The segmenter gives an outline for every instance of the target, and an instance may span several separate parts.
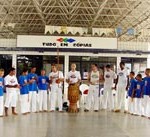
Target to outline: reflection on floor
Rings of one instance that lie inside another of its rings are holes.
[[[77,114],[63,113],[56,112],[52,113],[34,113],[24,116],[25,115],[12,116],[0,118],[0,133],[1,137],[149,137],[150,135],[149,131],[150,127],[150,120],[137,116],[133,116],[128,114],[120,113],[116,113],[105,111],[101,111],[99,112],[92,112],[84,113],[86,112],[81,112]]]

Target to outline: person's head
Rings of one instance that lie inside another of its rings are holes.
[[[11,69],[10,67],[9,74],[10,76],[11,74],[11,76],[16,74],[16,69],[12,67]]]
[[[3,77],[4,75],[4,69],[0,69],[0,77]]]
[[[110,64],[106,65],[106,71],[110,71],[111,70],[111,66],[109,65]]]
[[[56,64],[52,64],[51,69],[52,67],[52,72],[57,72],[57,68]]]
[[[93,71],[97,71],[98,67],[98,65],[96,64],[91,64],[91,70]]]
[[[146,76],[150,76],[150,68],[146,68],[145,73]]]
[[[41,74],[43,77],[46,73],[45,69],[42,69],[41,72]]]
[[[139,82],[140,81],[142,80],[142,75],[141,74],[137,74],[136,78]]]
[[[76,69],[76,65],[77,64],[73,63],[71,65],[71,70],[75,71]]]
[[[28,69],[24,68],[22,72],[22,75],[27,75],[28,73]]]
[[[33,66],[31,68],[31,73],[35,73],[36,72],[36,68],[37,67]]]
[[[134,78],[135,74],[133,71],[131,71],[129,76],[130,78]]]
[[[120,68],[123,69],[125,68],[125,63],[124,62],[120,62]]]

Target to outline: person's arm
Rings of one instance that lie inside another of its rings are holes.
[[[66,81],[69,85],[70,84],[69,73],[67,75]]]
[[[18,84],[14,84],[16,85],[5,85],[6,87],[11,88],[17,88],[18,86]]]
[[[87,79],[88,83],[91,84],[92,84],[90,80],[91,74],[91,72],[89,72]]]
[[[100,70],[99,73],[99,83],[104,81],[104,74],[102,70]]]
[[[79,71],[78,74],[78,80],[77,82],[80,86],[81,80],[81,75]]]
[[[116,89],[118,82],[119,76],[117,74],[117,78],[115,80],[115,85],[114,89],[116,90]]]
[[[127,76],[127,81],[126,92],[128,90],[129,84],[129,76]]]

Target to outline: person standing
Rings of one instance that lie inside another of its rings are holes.
[[[32,65],[31,70],[27,77],[28,77],[29,87],[29,102],[30,106],[29,104],[29,109],[32,109],[29,111],[33,112],[37,112],[37,103],[36,105],[37,101],[37,90],[38,92],[37,83],[37,74],[35,74],[36,70],[36,68],[37,67],[33,66]]]
[[[108,109],[107,108],[111,111],[115,110],[114,109],[114,103],[112,90],[113,88],[114,80],[117,79],[117,76],[115,72],[111,70],[111,66],[110,65],[106,65],[106,69],[104,73],[104,96],[103,94],[104,102],[104,107],[103,105],[104,109]]]
[[[141,117],[142,113],[142,103],[143,93],[143,89],[144,83],[142,79],[142,75],[141,74],[137,74],[136,78],[137,80],[135,92],[135,110],[134,114],[136,115],[140,115]]]
[[[98,71],[98,67],[97,64],[92,64],[91,67],[91,71],[88,76],[89,88],[88,94],[87,96],[87,100],[85,108],[85,110],[83,111],[88,112],[90,109],[91,111],[92,103],[93,98],[94,100],[94,111],[97,112],[98,112],[99,108],[99,92],[100,88],[99,86],[101,85],[99,85],[101,78],[102,80],[103,75],[101,71]]]
[[[62,112],[62,102],[63,104],[62,95],[62,90],[63,84],[62,86],[64,79],[64,77],[62,72],[58,70],[57,66],[55,65],[57,64],[52,64],[52,71],[49,75],[49,77],[51,84],[51,96],[50,105],[51,103],[50,110],[52,112],[54,112],[56,107],[56,97],[57,99],[59,111],[60,112]]]
[[[27,76],[28,74],[28,70],[27,69],[23,69],[22,75],[19,77],[20,91],[20,96],[21,108],[21,112],[24,116],[25,115],[29,113],[29,88]]]
[[[133,115],[135,111],[135,96],[136,84],[137,82],[135,78],[135,74],[133,71],[129,73],[131,74],[129,75],[130,79],[130,83],[128,91],[128,112]]]
[[[78,96],[80,96],[79,91],[79,85],[81,81],[81,76],[79,71],[76,71],[76,65],[77,64],[73,63],[71,65],[71,72],[70,70],[67,76],[67,79],[66,80],[69,85],[68,89],[68,93],[69,107],[69,112],[78,112],[77,106],[77,102],[78,102],[80,97]],[[79,106],[78,107],[79,109]]]
[[[3,75],[4,77],[4,69],[0,69],[0,117],[3,117],[4,101],[4,96],[3,98],[4,90],[4,88],[3,90],[4,86],[4,80]]]
[[[124,62],[120,62],[120,68],[118,70],[117,74],[117,78],[115,86],[115,90],[117,86],[117,110],[116,108],[115,112],[119,112],[121,111],[121,107],[123,106],[125,111],[125,97],[127,93],[129,81],[128,75],[128,71],[125,67],[125,63]]]
[[[145,76],[143,80],[144,82],[144,86],[143,89],[144,87],[143,96],[143,116],[148,117],[150,120],[150,68],[147,68],[145,71],[146,78]]]
[[[6,89],[6,93],[5,108],[5,116],[8,116],[8,109],[10,105],[12,108],[12,113],[13,115],[17,115],[16,111],[15,110],[17,102],[17,89],[20,88],[19,83],[18,85],[18,81],[15,75],[16,73],[15,68],[11,67],[13,68],[10,68],[9,73],[4,79],[4,81]]]
[[[38,76],[38,82],[39,96],[39,111],[42,112],[42,111],[47,112],[47,93],[48,89],[49,79],[47,75],[46,77],[46,73],[44,69],[41,70],[41,74],[42,75]]]

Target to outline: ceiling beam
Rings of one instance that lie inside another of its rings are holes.
[[[93,19],[92,23],[90,25],[91,28],[95,23],[100,15],[101,11],[102,12],[108,1],[109,0],[104,0],[104,1],[98,8],[97,14],[96,12],[94,19],[93,17]]]
[[[46,24],[46,22],[43,14],[39,3],[37,0],[31,0],[33,4],[34,5],[37,12],[42,21],[45,26]]]

